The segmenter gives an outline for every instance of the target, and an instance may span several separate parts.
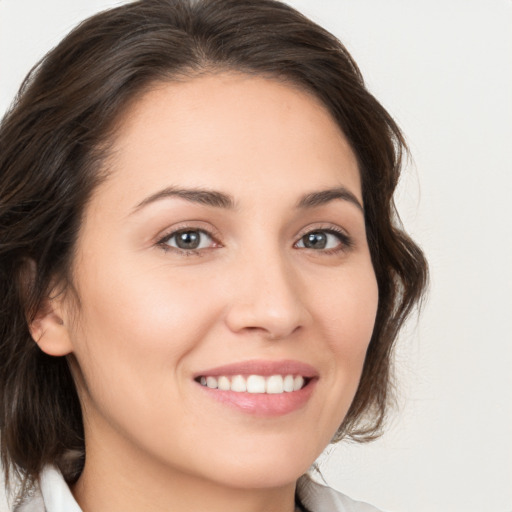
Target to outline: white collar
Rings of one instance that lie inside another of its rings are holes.
[[[15,509],[18,512],[82,512],[60,472],[52,466],[46,466],[42,472],[40,478],[40,492],[33,496],[23,505]],[[316,482],[307,474],[299,478],[297,489],[300,500],[311,512],[380,512],[376,508],[368,504],[355,501],[342,494]]]
[[[72,494],[69,487],[65,481],[62,475],[54,466],[46,466],[40,476],[40,484],[41,492],[45,506],[47,512],[82,512],[82,511]]]

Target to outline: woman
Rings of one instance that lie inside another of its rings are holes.
[[[328,443],[345,438],[366,441],[381,433],[388,398],[390,355],[397,332],[425,288],[426,264],[421,252],[397,225],[392,196],[397,182],[404,141],[393,119],[366,90],[356,65],[338,40],[286,5],[269,0],[149,0],[131,3],[95,16],[76,28],[30,75],[0,129],[0,227],[2,307],[1,322],[2,458],[7,477],[22,480],[17,510],[79,511],[110,510],[364,511],[374,509],[314,483],[304,474]]]

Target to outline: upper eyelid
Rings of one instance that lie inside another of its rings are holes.
[[[155,238],[156,242],[160,243],[167,239],[171,238],[172,236],[184,231],[199,231],[204,233],[211,237],[215,241],[219,242],[219,236],[218,231],[212,227],[205,227],[201,226],[202,222],[194,221],[196,222],[184,222],[183,224],[169,228],[160,232]]]
[[[332,235],[338,238],[340,244],[345,246],[346,249],[350,248],[354,245],[353,238],[343,230],[339,229],[329,228],[319,228],[315,229],[312,229],[305,232],[299,237],[297,241],[294,245],[298,244],[304,237],[310,233],[320,232],[324,232]]]
[[[329,232],[345,236],[346,237],[352,239],[351,235],[348,231],[337,224],[325,223],[321,223],[317,225],[309,225],[301,229],[296,236],[298,240],[299,239],[309,233],[318,231],[322,231]]]

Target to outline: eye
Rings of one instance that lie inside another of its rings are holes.
[[[296,248],[303,248],[317,250],[331,251],[342,250],[351,246],[351,240],[346,234],[332,229],[323,229],[311,231],[302,236],[296,244]]]
[[[184,251],[195,251],[212,247],[215,243],[211,235],[206,232],[206,231],[198,229],[184,229],[182,230],[176,231],[167,236],[159,242],[162,245]]]

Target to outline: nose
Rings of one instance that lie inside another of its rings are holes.
[[[251,332],[256,333],[270,340],[284,339],[304,327],[308,320],[309,314],[304,295],[300,289],[300,284],[290,264],[274,255],[269,258],[255,258],[241,265],[232,284],[229,309],[226,316],[226,322],[230,330],[237,333]]]

